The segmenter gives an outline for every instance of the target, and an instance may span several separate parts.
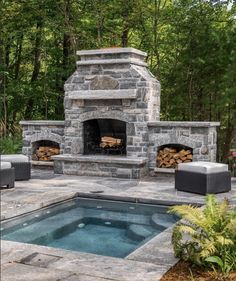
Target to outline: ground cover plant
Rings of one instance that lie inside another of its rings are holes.
[[[171,207],[169,212],[176,214],[183,219],[173,228],[172,242],[174,249],[175,255],[183,261],[198,268],[202,269],[202,272],[212,270],[220,278],[229,278],[231,272],[236,272],[236,208],[230,206],[228,200],[225,199],[221,202],[217,202],[215,195],[208,195],[206,198],[206,205],[202,208],[190,205],[182,205]]]
[[[164,275],[161,279],[160,281],[235,281],[236,279],[236,272],[232,272],[227,275],[228,276],[223,276],[216,271],[204,270],[200,267],[194,266],[189,263],[181,261],[174,266],[166,273]]]

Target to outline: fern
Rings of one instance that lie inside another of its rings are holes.
[[[169,213],[174,213],[186,220],[198,227],[206,228],[208,224],[201,209],[194,206],[188,205],[182,205],[180,206],[175,206],[170,208]]]
[[[216,235],[216,240],[219,244],[223,246],[226,245],[233,245],[234,244],[232,240],[230,239],[228,239],[221,235],[217,236]]]
[[[236,267],[236,261],[232,262],[232,258],[236,258],[236,209],[231,209],[228,200],[224,200],[220,203],[218,203],[214,195],[208,195],[206,198],[206,204],[203,209],[190,205],[175,206],[170,208],[169,212],[176,214],[183,219],[174,227],[172,238],[172,242],[176,256],[184,260],[203,266],[212,267],[212,263],[216,265],[223,273]],[[233,266],[229,267],[229,260]]]

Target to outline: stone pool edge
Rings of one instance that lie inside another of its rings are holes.
[[[173,249],[171,243],[171,236],[174,225],[173,225],[154,237],[146,243],[131,253],[126,257],[122,259],[117,257],[117,259],[143,263],[156,265],[161,268],[160,272],[157,272],[157,276],[156,281],[160,280],[158,276],[161,276],[167,271],[173,266],[177,263],[178,259],[175,259]],[[72,194],[53,199],[43,203],[35,209],[18,215],[13,217],[1,219],[1,223],[15,218],[33,213],[41,209],[45,209],[57,204],[67,201],[71,200],[78,197],[83,198],[106,200],[121,201],[134,203],[151,204],[171,205],[178,204],[186,202],[176,202],[164,200],[148,199],[138,198],[123,196],[117,196],[101,194],[87,193],[76,192]],[[80,254],[84,254],[83,252],[58,249],[59,250],[69,252],[80,255]],[[85,253],[88,255],[94,256],[99,259],[101,256],[89,253]],[[18,242],[16,243],[24,245],[31,245],[35,246],[34,244],[30,244]],[[14,241],[4,240],[0,240],[12,244],[10,243]],[[41,247],[44,248],[46,246],[35,245],[39,248]],[[57,248],[46,247],[47,248],[51,248],[52,250]],[[163,268],[165,270],[163,274],[163,272]]]

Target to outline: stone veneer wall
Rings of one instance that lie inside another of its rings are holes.
[[[149,156],[148,154],[149,162],[149,169],[152,170],[156,167],[156,159],[158,148],[163,145],[174,144],[179,144],[193,148],[193,161],[207,161],[214,162],[216,161],[217,139],[217,127],[221,124],[217,122],[182,122],[162,121],[160,122],[148,122],[149,130]]]
[[[160,121],[160,85],[158,81],[150,72],[145,61],[146,53],[132,48],[114,48],[110,49],[79,51],[81,60],[77,62],[77,69],[66,82],[64,87],[65,91],[64,101],[65,115],[65,121],[24,121],[20,123],[23,127],[23,153],[31,157],[32,152],[32,143],[41,140],[50,140],[60,144],[61,154],[53,157],[55,172],[67,174],[107,176],[131,178],[139,178],[156,167],[156,159],[158,148],[163,145],[176,144],[187,146],[193,148],[193,161],[216,161],[216,155],[217,127],[220,123],[208,122],[168,122]],[[118,157],[99,155],[92,155],[88,157],[84,155],[84,121],[103,118],[108,119],[115,119],[126,122],[127,148],[127,157]]]
[[[43,140],[47,140],[55,142],[59,144],[60,148],[61,155],[64,151],[64,121],[36,120],[38,121],[21,121],[20,123],[23,129],[23,144],[22,153],[30,157],[31,159],[32,153],[32,143],[38,141]]]
[[[148,147],[148,130],[147,121],[159,121],[160,97],[160,84],[151,74],[148,70],[144,61],[146,54],[138,50],[130,48],[119,48],[115,49],[84,51],[77,52],[81,56],[81,60],[77,62],[78,68],[74,73],[66,82],[64,87],[65,91],[64,105],[65,109],[65,154],[84,154],[83,122],[92,119],[107,118],[120,120],[126,122],[127,144],[127,156],[134,157],[147,157]]]

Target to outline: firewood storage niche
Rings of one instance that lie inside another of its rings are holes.
[[[84,154],[95,154],[116,155],[126,155],[126,122],[114,119],[93,119],[84,122]]]
[[[157,151],[157,156],[156,160],[158,169],[159,168],[176,168],[179,163],[183,163],[192,162],[193,156],[193,149],[187,146],[186,146],[179,144],[168,144],[166,145],[160,146]]]
[[[55,155],[61,154],[60,153],[60,148],[59,143],[48,140],[41,140],[32,143],[32,150],[33,148],[32,159],[34,161],[53,161],[51,157]]]

